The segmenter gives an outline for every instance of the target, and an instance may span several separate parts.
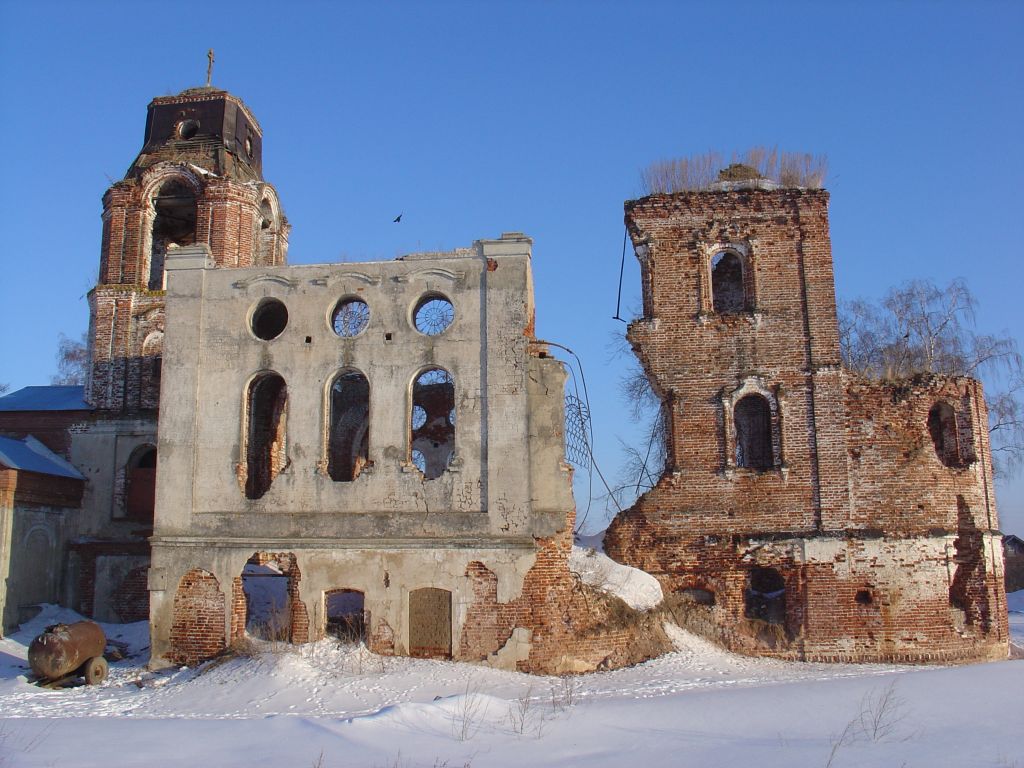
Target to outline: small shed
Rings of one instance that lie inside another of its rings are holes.
[[[2,620],[0,634],[10,631],[29,616],[32,606],[47,602],[59,602],[68,527],[71,516],[80,509],[85,481],[80,472],[66,460],[29,434],[22,438],[0,437],[0,616]]]

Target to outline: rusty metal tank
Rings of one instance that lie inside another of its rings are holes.
[[[78,672],[85,675],[88,683],[101,682],[106,676],[106,663],[102,656],[107,642],[103,630],[97,623],[90,621],[80,621],[75,623],[51,625],[29,645],[28,660],[32,670],[39,677],[48,680],[57,680]]]

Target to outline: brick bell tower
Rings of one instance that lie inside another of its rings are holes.
[[[115,183],[103,197],[103,229],[98,284],[90,294],[90,374],[86,387],[86,400],[97,410],[134,414],[158,408],[164,321],[164,259],[170,248],[201,243],[208,245],[217,267],[277,266],[286,263],[289,225],[281,210],[275,189],[262,178],[262,133],[257,120],[241,100],[227,92],[210,86],[188,89],[174,96],[157,97],[149,104],[143,147],[122,180]]]
[[[741,166],[732,167],[712,189],[672,195],[654,195],[626,204],[626,219],[642,268],[644,317],[631,324],[628,337],[665,404],[669,430],[667,473],[653,494],[671,499],[674,520],[699,535],[741,532],[813,532],[845,526],[848,509],[840,353],[828,225],[828,193],[820,189],[785,188]]]
[[[737,652],[801,660],[939,662],[1006,658],[1007,640],[997,515],[991,495],[991,459],[985,407],[980,383],[963,377],[920,376],[897,382],[874,382],[842,369],[825,189],[780,185],[743,166],[730,166],[709,189],[654,195],[626,203],[625,221],[641,266],[643,316],[630,324],[627,337],[663,403],[667,460],[657,484],[612,521],[604,539],[606,553],[658,577],[677,622]]]

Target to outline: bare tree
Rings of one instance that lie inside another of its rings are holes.
[[[976,300],[962,279],[957,279],[942,289],[929,280],[915,280],[893,289],[877,304],[862,300],[845,302],[840,306],[839,324],[842,358],[847,368],[871,379],[897,381],[919,373],[977,377],[984,382],[990,418],[990,433],[996,472],[1003,473],[1019,468],[1024,461],[1024,364],[1016,340],[1009,336],[979,333],[975,329]]]
[[[57,356],[57,374],[51,376],[51,385],[80,385],[85,383],[88,365],[88,357],[87,334],[82,334],[81,339],[77,341],[61,333],[59,337],[59,342]]]
[[[620,506],[628,505],[640,494],[654,487],[664,470],[667,456],[667,423],[664,404],[653,389],[649,378],[637,359],[623,333],[619,332],[613,335],[608,347],[612,358],[624,357],[629,360],[629,364],[619,383],[620,393],[627,406],[630,419],[642,426],[642,445],[632,445],[620,439],[620,443],[625,459],[613,490]]]
[[[0,395],[7,393],[10,388],[10,384],[8,383],[0,383]]]

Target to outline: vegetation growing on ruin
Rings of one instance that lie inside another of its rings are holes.
[[[976,330],[976,300],[963,279],[956,279],[943,288],[928,280],[915,280],[891,289],[879,303],[861,299],[841,303],[839,315],[840,344],[843,363],[847,368],[870,379],[899,382],[919,374],[969,376],[983,381],[989,414],[992,451],[996,470],[1002,472],[1017,469],[1024,463],[1024,360],[1015,339],[1007,335],[981,333]]]
[[[709,189],[713,183],[725,180],[739,180],[730,176],[729,170],[738,166],[746,166],[756,171],[759,176],[778,183],[785,187],[821,188],[827,175],[827,156],[784,151],[774,147],[757,146],[740,153],[733,153],[728,157],[718,152],[710,151],[705,153],[653,162],[641,171],[642,194],[671,193]]]

